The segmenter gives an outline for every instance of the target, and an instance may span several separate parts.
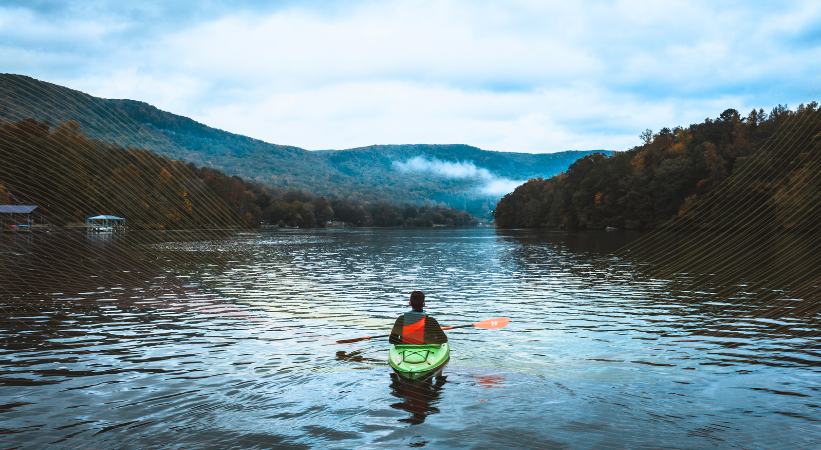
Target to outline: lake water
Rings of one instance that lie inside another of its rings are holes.
[[[673,289],[671,280],[643,276],[640,262],[611,254],[631,237],[619,233],[539,234],[478,228],[458,230],[297,230],[237,234],[217,237],[165,235],[90,236],[69,233],[0,236],[0,440],[4,447],[129,448],[235,448],[406,448],[817,448],[821,439],[818,409],[821,404],[821,342],[817,312],[798,314],[788,306],[797,300],[784,293],[782,314],[762,316],[759,292],[742,292],[729,299],[715,295],[723,286],[705,286],[692,290]],[[442,378],[410,384],[390,377],[386,338],[339,346],[335,340],[387,333],[414,288],[427,292],[429,310],[442,324],[457,325],[499,316],[511,318],[505,330],[452,330],[449,334],[453,354]]]

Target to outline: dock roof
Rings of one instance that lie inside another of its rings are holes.
[[[99,215],[97,216],[89,217],[85,220],[125,220],[124,218],[116,216],[110,215]]]
[[[36,205],[0,205],[0,214],[29,214],[33,212],[33,211],[39,207]]]

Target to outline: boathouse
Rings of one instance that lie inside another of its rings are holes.
[[[86,218],[86,226],[89,231],[104,232],[113,232],[124,227],[125,223],[125,218],[111,215],[98,215]]]
[[[33,218],[34,211],[39,207],[35,205],[0,205],[0,231],[30,231],[34,221]]]

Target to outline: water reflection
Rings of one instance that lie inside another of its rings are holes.
[[[363,356],[363,351],[347,351],[341,350],[336,352],[336,359],[339,361],[351,362],[360,363],[367,363],[384,364],[384,361],[376,359]]]
[[[495,234],[503,240],[522,244],[522,249],[532,245],[540,246],[549,245],[557,250],[577,254],[610,254],[622,248],[628,243],[640,237],[640,232],[625,230],[609,231],[592,231],[576,233],[536,229],[519,230],[501,229],[494,229]]]
[[[9,447],[42,448],[52,443],[67,447],[203,447],[403,447],[425,441],[432,447],[508,446],[534,445],[631,448],[659,446],[660,435],[670,447],[703,448],[731,443],[746,448],[806,447],[819,439],[817,412],[821,397],[817,382],[821,363],[818,315],[805,307],[809,299],[782,295],[767,304],[757,294],[773,286],[744,287],[727,296],[721,283],[702,283],[696,272],[656,278],[636,256],[607,253],[625,242],[604,243],[616,232],[593,237],[479,230],[323,230],[209,236],[130,233],[107,242],[91,242],[81,233],[0,238],[0,421]],[[389,379],[386,339],[337,346],[338,339],[387,334],[396,316],[405,310],[409,290],[423,288],[439,321],[446,325],[505,315],[512,319],[505,330],[454,330],[448,334],[453,348],[446,379],[419,383]]]
[[[444,387],[447,382],[447,377],[441,374],[420,380],[408,380],[392,372],[390,388],[393,395],[402,401],[389,405],[393,408],[402,410],[410,413],[410,417],[402,418],[398,421],[416,425],[424,423],[428,415],[440,413],[440,409],[436,406],[442,395]]]
[[[474,379],[478,385],[488,389],[494,389],[502,387],[505,379],[503,375],[495,374],[487,374],[483,375],[475,375]]]
[[[768,230],[723,230],[718,232],[708,233],[694,231],[675,233],[660,232],[626,247],[619,253],[644,262],[640,270],[643,276],[670,280],[669,289],[682,293],[681,298],[692,297],[694,292],[706,292],[713,302],[731,303],[744,309],[743,303],[749,307],[749,313],[757,317],[775,319],[785,316],[815,317],[821,312],[821,271],[821,239],[806,233],[775,233]]]

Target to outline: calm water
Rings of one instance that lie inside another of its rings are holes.
[[[338,230],[249,233],[217,238],[154,236],[111,238],[67,234],[0,237],[0,430],[3,447],[132,448],[156,447],[485,448],[523,447],[544,448],[816,448],[821,440],[820,406],[821,344],[817,313],[797,313],[786,293],[775,314],[762,315],[756,291],[726,299],[713,295],[722,285],[675,292],[669,280],[650,279],[637,271],[639,262],[610,255],[627,237],[618,234],[546,235],[471,229],[467,230]],[[455,330],[449,333],[453,352],[444,377],[430,383],[404,383],[391,378],[385,340],[336,346],[337,339],[386,333],[413,288],[427,291],[429,311],[442,323],[455,325],[503,315],[512,318],[506,330]]]

